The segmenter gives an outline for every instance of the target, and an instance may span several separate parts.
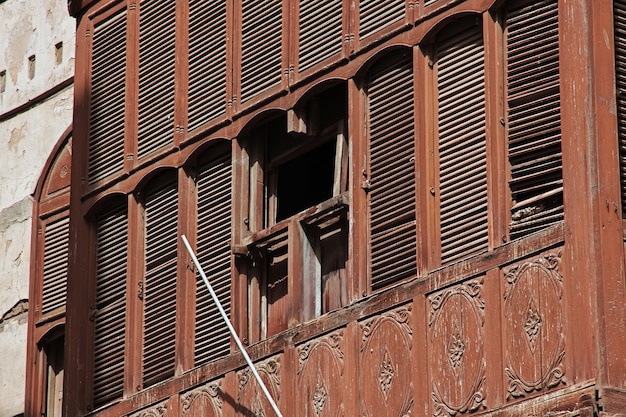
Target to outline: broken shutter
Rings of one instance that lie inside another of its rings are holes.
[[[189,131],[220,115],[225,113],[226,105],[226,0],[190,0],[189,5],[189,79],[188,102],[188,127]]]
[[[369,150],[370,168],[369,211],[369,239],[371,262],[371,285],[375,288],[416,274],[415,172],[413,74],[412,61],[410,52],[403,52],[384,58],[372,68],[368,79],[367,90],[369,102]]]
[[[326,59],[341,52],[342,48],[342,0],[300,0],[299,19],[299,48],[298,71],[301,72]]]
[[[90,116],[88,173],[89,185],[99,181],[114,173],[122,170],[124,162],[124,139],[126,64],[126,10],[122,10],[94,26],[92,54]]]
[[[146,193],[145,206],[145,259],[146,267],[144,287],[144,341],[143,364],[143,379],[146,386],[173,376],[175,364],[175,334],[176,300],[177,246],[178,233],[177,222],[178,196],[176,176],[166,174],[155,179]]]
[[[127,213],[125,205],[121,205],[98,219],[96,226],[96,310],[95,319],[94,366],[93,381],[94,403],[98,405],[115,398],[119,398],[123,395],[124,377],[125,334],[126,306],[126,288],[128,241]]]
[[[618,132],[620,163],[621,182],[622,214],[626,218],[626,1],[620,0],[614,2],[614,25],[615,47],[616,85],[618,128]]]
[[[143,0],[140,7],[139,54],[138,141],[138,154],[140,158],[172,142],[174,127],[174,94],[175,64],[175,3],[167,1],[151,0]]]
[[[42,295],[42,313],[44,315],[57,309],[65,307],[67,290],[67,280],[69,245],[69,217],[65,216],[57,220],[52,221],[46,224],[44,230],[43,288]]]
[[[203,163],[200,167],[197,182],[198,204],[197,251],[200,262],[227,315],[230,316],[231,296],[230,242],[231,234],[231,158],[229,153]],[[199,365],[230,353],[230,337],[228,329],[221,316],[202,279],[197,276],[196,309],[195,356],[195,364]]]
[[[244,0],[242,7],[242,36],[241,99],[242,103],[253,97],[280,83],[282,74],[282,0]]]
[[[440,42],[436,51],[437,65],[439,156],[441,263],[446,264],[486,249],[488,245],[488,223],[486,157],[484,61],[484,51],[481,28],[474,26]]]
[[[361,0],[359,4],[359,34],[360,38],[364,38],[373,34],[381,31],[395,23],[403,21],[405,18],[406,0]]]
[[[562,220],[563,215],[559,72],[558,35],[558,6],[556,0],[543,0],[532,2],[508,11],[505,18],[507,57],[508,150],[511,169],[510,189],[513,201],[510,235],[511,239],[522,237]]]

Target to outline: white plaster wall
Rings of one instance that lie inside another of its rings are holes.
[[[0,352],[2,352],[2,359],[0,363],[0,416],[7,417],[17,416],[24,412],[24,392],[26,347],[27,329],[27,312],[21,315],[6,321],[0,325]]]
[[[0,0],[0,73],[6,70],[6,90],[0,94],[0,114],[18,106],[44,92],[51,87],[72,76],[74,69],[75,43],[75,20],[68,15],[67,0],[47,0],[43,1],[31,0]],[[55,44],[63,42],[63,58],[60,64],[56,64]],[[35,74],[33,79],[29,79],[28,62],[31,55],[35,55]]]
[[[33,103],[17,113],[12,112],[73,76],[74,65],[75,35],[75,20],[68,15],[67,0],[0,0],[0,73],[5,72],[5,91],[0,92],[0,319],[21,300],[28,298],[33,200],[32,196],[45,163],[58,139],[72,123],[73,88],[69,86],[39,103]],[[0,417],[12,417],[24,413],[26,346],[27,329],[26,312],[0,322]],[[33,79],[29,79],[28,58],[35,54],[35,71]],[[63,42],[63,54],[61,62],[57,63],[55,44]]]

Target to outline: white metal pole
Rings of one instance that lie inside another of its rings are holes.
[[[273,409],[278,417],[283,417],[279,409],[259,375],[237,334],[214,291],[207,278],[185,235],[181,235],[182,240],[186,247],[208,290],[230,332],[241,352],[249,367],[258,383]]]

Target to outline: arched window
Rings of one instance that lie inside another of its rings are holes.
[[[176,326],[177,246],[179,238],[178,233],[178,180],[175,172],[165,172],[150,180],[143,192],[145,239],[144,256],[145,268],[142,288],[143,294],[143,362],[142,369],[144,387],[174,376],[176,343],[175,336]]]
[[[535,0],[528,2],[515,3],[505,10],[506,84],[508,155],[511,171],[510,189],[513,201],[511,212],[510,233],[511,239],[522,237],[563,220],[563,195],[560,102],[558,4],[557,0]]]
[[[35,203],[33,213],[33,252],[31,256],[30,297],[27,362],[27,396],[33,400],[26,404],[26,415],[44,415],[52,417],[60,416],[63,392],[64,348],[64,334],[69,246],[69,203],[71,160],[71,129],[68,129],[58,142],[46,163],[35,192]]]
[[[397,51],[383,57],[369,69],[366,80],[367,106],[368,156],[369,162],[366,189],[368,196],[368,230],[370,253],[370,268],[371,284],[373,288],[378,288],[386,284],[416,275],[416,232],[415,149],[413,67],[411,49]]]
[[[433,49],[434,90],[436,94],[437,136],[436,145],[438,160],[439,231],[441,246],[441,264],[447,264],[488,249],[488,211],[485,94],[485,69],[483,37],[481,20],[472,16],[455,22],[437,35]]]
[[[124,381],[124,363],[126,339],[126,311],[128,256],[128,219],[126,198],[118,198],[113,201],[108,201],[104,209],[98,215],[95,221],[95,310],[93,314],[94,328],[94,362],[93,381],[94,405],[100,405],[108,400],[121,397],[123,393]]]
[[[202,155],[198,162],[196,183],[197,189],[197,209],[196,250],[198,259],[204,270],[226,313],[230,316],[231,308],[231,218],[232,176],[230,142],[226,144],[212,147]],[[194,362],[197,366],[229,353],[230,349],[230,333],[199,274],[196,283],[196,300]]]

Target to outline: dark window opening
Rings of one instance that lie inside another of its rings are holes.
[[[307,208],[318,204],[333,197],[334,165],[336,148],[335,143],[331,141],[309,152],[299,156],[277,167],[276,172],[277,182],[276,199],[277,209],[276,220],[279,221],[295,214]]]
[[[296,322],[306,321],[349,304],[347,268],[348,256],[348,182],[349,152],[346,127],[347,113],[347,89],[345,83],[338,83],[317,93],[280,116],[263,123],[251,131],[245,146],[250,160],[250,203],[247,223],[250,233],[243,239],[249,254],[247,269],[249,278],[248,299],[250,340],[255,341],[284,331]],[[294,297],[300,300],[297,308],[293,305]]]
[[[46,344],[43,349],[45,356],[45,361],[46,367],[45,371],[46,379],[46,392],[45,390],[46,399],[45,408],[46,406],[45,417],[60,417],[62,413],[63,387],[64,367],[64,337],[60,336]]]

